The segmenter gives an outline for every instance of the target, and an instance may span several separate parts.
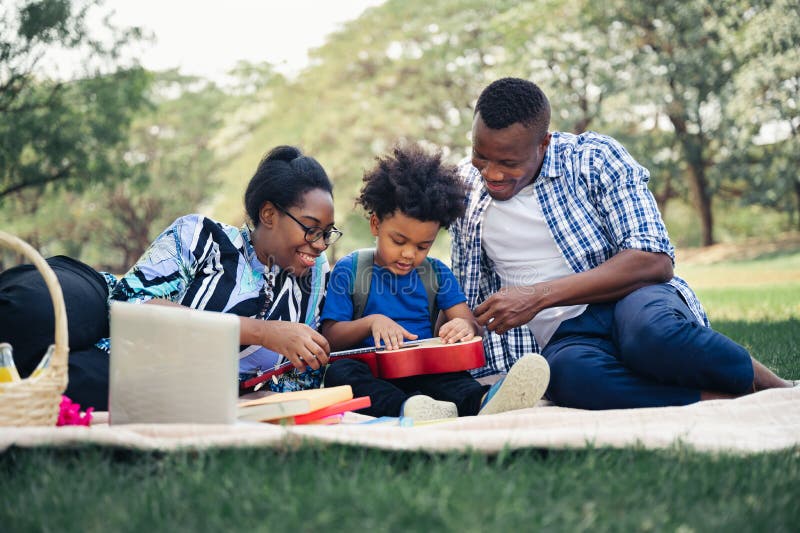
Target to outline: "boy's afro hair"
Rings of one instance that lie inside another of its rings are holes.
[[[390,155],[377,158],[377,165],[365,173],[363,180],[364,184],[356,201],[370,213],[375,215],[381,220],[398,210],[409,217],[424,221],[437,221],[442,228],[448,228],[452,222],[464,214],[466,193],[455,166],[443,163],[441,151],[429,153],[415,143],[394,146]]]

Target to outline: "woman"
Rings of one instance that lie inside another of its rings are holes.
[[[232,313],[241,316],[240,341],[241,346],[240,375],[246,377],[289,359],[297,370],[269,386],[278,391],[312,386],[319,380],[318,369],[327,363],[329,348],[327,341],[316,331],[323,302],[329,267],[323,251],[342,235],[335,227],[331,182],[319,163],[293,147],[279,146],[268,153],[261,161],[247,188],[244,199],[246,211],[252,225],[236,228],[199,215],[180,217],[155,240],[141,258],[110,292],[109,300],[142,302]],[[85,407],[107,408],[108,356],[109,339],[102,339],[96,346],[82,347],[72,345],[67,395]],[[107,321],[107,309],[102,309],[102,320]]]

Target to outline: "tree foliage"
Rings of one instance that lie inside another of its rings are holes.
[[[252,161],[276,139],[299,144],[323,161],[336,179],[337,210],[348,233],[339,245],[345,249],[363,244],[369,237],[360,213],[352,209],[364,167],[397,140],[411,138],[442,147],[453,162],[467,153],[473,104],[481,89],[492,80],[505,75],[526,77],[539,83],[551,99],[554,129],[578,132],[591,128],[619,138],[651,172],[653,191],[663,208],[671,198],[686,198],[694,205],[703,244],[714,243],[713,199],[744,200],[748,191],[750,200],[770,206],[769,196],[792,188],[798,178],[791,155],[798,152],[790,142],[753,150],[758,132],[747,124],[791,125],[797,131],[797,29],[800,25],[796,0],[773,2],[669,0],[655,4],[624,0],[597,3],[586,0],[514,2],[390,0],[345,27],[314,53],[312,65],[274,98],[274,111],[254,133],[253,144],[242,153]],[[744,114],[736,102],[748,93],[753,111]],[[780,32],[763,25],[765,20],[781,20]],[[763,172],[770,175],[761,188],[751,186]],[[741,163],[741,154],[751,153],[746,166]],[[776,177],[786,168],[784,182]]]
[[[124,45],[142,34],[137,30],[115,30],[113,42],[105,43],[95,40],[87,32],[86,18],[94,3],[80,0],[25,0],[2,6],[0,25],[0,186],[0,204],[11,195],[28,188],[41,189],[49,185],[79,190],[90,183],[114,179],[124,161],[116,160],[117,148],[127,140],[128,128],[134,116],[146,103],[145,92],[149,82],[149,74],[134,65],[124,68],[108,68]],[[73,80],[53,79],[43,68],[49,54],[72,50],[82,52],[85,67]]]
[[[5,11],[0,36],[0,140],[0,200],[5,218],[21,233],[49,249],[79,256],[93,264],[123,271],[162,228],[180,214],[198,210],[234,225],[243,222],[242,193],[262,154],[277,144],[296,144],[321,161],[334,180],[337,223],[346,230],[331,256],[365,245],[372,239],[362,212],[354,207],[364,170],[396,142],[411,139],[443,150],[450,163],[467,156],[474,103],[483,86],[504,75],[535,80],[549,96],[553,110],[552,129],[576,132],[592,129],[618,138],[651,173],[651,187],[663,210],[673,198],[692,201],[701,228],[700,242],[714,242],[713,202],[758,204],[792,214],[800,225],[800,113],[800,7],[797,0],[758,1],[665,0],[657,4],[623,0],[537,0],[522,2],[507,0],[388,0],[345,25],[311,54],[311,65],[292,79],[283,78],[270,64],[240,63],[231,73],[233,83],[223,88],[172,72],[155,74],[117,67],[120,47],[142,35],[137,31],[117,31],[114,46],[98,43],[86,33],[85,12],[94,5],[88,0],[26,0]],[[54,81],[35,69],[46,50],[55,45],[86,49],[87,57],[106,58],[105,70],[89,69],[72,81]],[[446,244],[440,241],[434,254],[446,254]]]
[[[115,159],[126,161],[116,169],[116,180],[90,184],[80,191],[46,189],[46,194],[37,196],[38,221],[50,221],[43,233],[41,226],[27,226],[23,223],[16,223],[17,231],[31,241],[43,246],[48,253],[62,253],[82,259],[105,270],[124,272],[135,262],[156,235],[179,216],[196,211],[214,195],[216,183],[213,176],[224,159],[217,152],[228,106],[229,96],[212,83],[172,71],[155,74],[149,97],[152,106],[148,112],[138,114],[131,127],[124,144],[114,155]],[[24,202],[14,202],[13,209],[25,209],[31,205],[31,198],[27,197]]]

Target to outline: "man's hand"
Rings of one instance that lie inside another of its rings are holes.
[[[492,295],[474,309],[474,314],[479,324],[498,334],[502,334],[511,329],[528,323],[544,307],[539,307],[539,302],[546,293],[547,285],[535,285],[531,286],[503,287],[496,293]]]

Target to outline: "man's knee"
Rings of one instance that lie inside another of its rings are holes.
[[[614,336],[623,359],[632,353],[645,353],[656,351],[669,344],[670,340],[680,336],[683,328],[699,326],[691,313],[674,288],[666,283],[641,288],[621,299],[615,304],[614,319]]]
[[[546,394],[549,399],[559,406],[586,409],[596,409],[600,408],[594,401],[598,396],[592,392],[605,386],[603,377],[599,375],[596,366],[591,360],[591,355],[585,350],[570,350],[561,352],[556,357],[548,358],[548,363],[550,367],[550,382]]]
[[[658,312],[668,306],[672,307],[677,303],[682,302],[675,289],[670,285],[665,283],[642,287],[634,291],[618,300],[615,305],[614,312],[615,319],[623,322],[633,320],[645,313],[649,313]]]

